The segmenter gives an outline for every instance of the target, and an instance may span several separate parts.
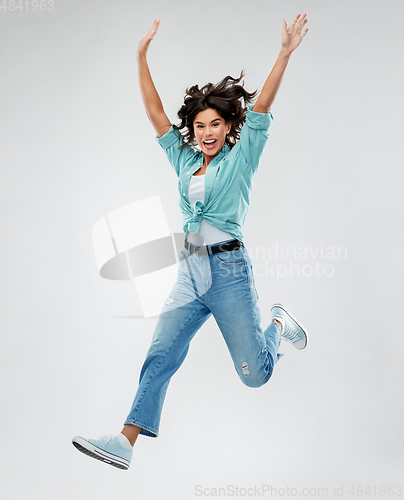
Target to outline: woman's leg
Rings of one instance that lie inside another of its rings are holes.
[[[250,258],[244,246],[239,249],[229,252],[223,252],[210,256],[212,275],[212,285],[205,297],[205,303],[210,309],[222,333],[234,363],[237,373],[245,385],[252,387],[260,387],[268,381],[272,374],[275,365],[282,355],[278,352],[281,336],[281,325],[277,322],[272,322],[263,332],[261,328],[261,318]]]
[[[195,278],[198,273],[198,267],[195,273],[189,272],[191,263],[198,265],[197,256],[184,253],[187,257],[180,262],[178,278],[165,303],[157,323],[151,344],[141,371],[138,389],[122,432],[133,444],[139,433],[152,437],[157,437],[162,409],[167,389],[172,376],[182,364],[187,354],[190,342],[196,333],[211,315],[209,308],[204,304],[200,294],[200,279],[197,288]]]
[[[121,469],[128,469],[132,458],[133,450],[133,445],[139,433],[154,437],[158,435],[160,417],[165,396],[170,379],[183,362],[189,349],[189,343],[197,331],[209,317],[211,313],[201,297],[206,289],[210,284],[210,273],[206,273],[195,256],[189,257],[188,251],[183,251],[181,260],[179,264],[177,280],[170,293],[161,311],[147,356],[141,371],[139,388],[123,429],[117,436],[109,435],[104,435],[91,439],[86,439],[80,436],[75,436],[72,441],[73,445],[82,453]]]

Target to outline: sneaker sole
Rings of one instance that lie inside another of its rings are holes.
[[[306,342],[304,346],[303,347],[299,347],[293,346],[300,350],[304,349],[307,346],[308,342],[308,336],[307,331],[304,326],[295,319],[286,308],[284,305],[277,303],[278,304],[274,304],[271,309],[272,311],[272,308],[277,307],[283,310],[302,330],[304,333],[306,337]]]
[[[73,438],[72,443],[79,451],[91,457],[123,470],[127,470],[130,466],[130,462],[120,457],[111,454],[93,445],[81,437],[77,436],[78,437]]]

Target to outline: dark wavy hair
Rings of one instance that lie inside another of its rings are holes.
[[[184,103],[178,112],[178,116],[182,122],[178,125],[173,125],[173,128],[179,131],[185,128],[185,132],[181,134],[185,143],[180,149],[187,147],[188,145],[195,146],[196,142],[193,125],[196,115],[200,112],[210,108],[215,109],[218,113],[227,123],[231,123],[231,129],[226,137],[225,144],[227,144],[232,148],[236,143],[240,136],[240,130],[246,119],[247,107],[257,95],[258,89],[252,93],[247,92],[244,88],[244,81],[240,86],[240,82],[244,77],[245,73],[242,69],[239,79],[228,76],[215,85],[208,83],[200,89],[197,85],[187,88],[185,94]]]

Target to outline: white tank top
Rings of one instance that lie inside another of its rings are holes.
[[[228,233],[217,228],[204,219],[202,219],[200,223],[200,228],[198,232],[204,239],[204,245],[210,245],[227,240],[234,239],[234,237]],[[188,197],[191,206],[193,209],[197,201],[204,203],[205,193],[205,174],[196,176],[192,175],[190,180]]]

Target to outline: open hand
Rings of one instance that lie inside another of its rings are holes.
[[[308,28],[303,32],[304,27],[308,21],[305,14],[300,18],[301,14],[298,14],[288,28],[285,20],[283,18],[282,44],[283,49],[290,55],[298,46],[301,42],[303,38],[308,32]]]
[[[153,25],[152,27],[147,34],[140,42],[137,51],[137,57],[144,56],[146,56],[150,43],[153,40],[159,26],[160,22],[160,21],[155,20]]]

